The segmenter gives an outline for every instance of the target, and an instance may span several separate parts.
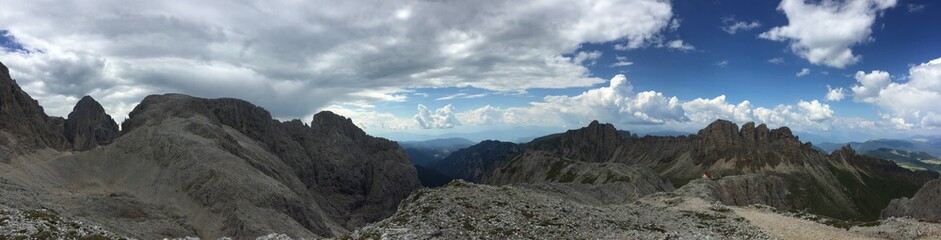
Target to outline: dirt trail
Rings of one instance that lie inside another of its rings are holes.
[[[883,239],[872,237],[858,233],[845,230],[806,220],[786,216],[778,214],[765,210],[750,208],[732,207],[736,214],[746,219],[756,226],[768,232],[777,237],[784,239],[856,239],[860,240],[867,239]]]

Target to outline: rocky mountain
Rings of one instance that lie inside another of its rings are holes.
[[[104,109],[96,100],[89,96],[85,96],[75,106],[64,123],[62,131],[65,137],[70,141],[73,150],[80,151],[88,150],[96,147],[110,144],[113,140],[119,136],[119,131],[118,126],[111,116],[106,113]]]
[[[108,120],[91,101],[81,101],[68,120],[46,117],[38,105],[10,81],[2,81],[2,101],[2,146],[6,153],[28,160],[0,164],[0,202],[19,209],[48,209],[62,216],[101,226],[119,235],[147,239],[184,236],[252,238],[273,233],[309,238],[334,236],[392,215],[401,200],[420,187],[415,168],[398,144],[389,140],[368,136],[349,119],[329,112],[317,113],[309,124],[297,120],[282,122],[275,120],[262,108],[238,99],[205,99],[176,94],[147,96],[130,114],[119,137],[106,146],[111,127]],[[58,130],[74,133],[83,148],[92,139],[101,146],[85,151],[67,153],[69,141]],[[38,153],[22,155],[26,150],[48,149]]]
[[[418,165],[415,165],[417,175],[420,181],[422,186],[430,188],[439,187],[451,182],[454,178],[448,176],[441,173],[436,170]]]
[[[7,67],[0,62],[0,162],[10,162],[13,157],[48,148],[58,150],[66,150],[69,145],[66,139],[57,129],[59,125],[63,123],[61,118],[51,118],[46,115],[42,107],[24,91],[18,85],[12,78]]]
[[[453,152],[445,158],[431,163],[429,167],[453,178],[474,182],[481,182],[492,170],[506,162],[510,157],[523,152],[523,147],[515,143],[487,140],[472,146]]]
[[[910,217],[918,219],[937,222],[941,221],[941,178],[927,182],[912,198],[902,198],[892,200],[886,209],[882,211],[882,218],[897,217]]]
[[[841,219],[877,220],[880,212],[891,199],[914,194],[924,182],[939,177],[937,173],[909,171],[884,160],[859,155],[849,147],[827,154],[819,152],[809,143],[803,143],[786,128],[770,129],[764,124],[747,123],[740,128],[732,122],[717,120],[693,135],[673,137],[653,136],[638,137],[620,133],[612,125],[593,122],[587,127],[536,139],[526,145],[527,154],[540,151],[543,164],[562,159],[592,163],[617,163],[638,168],[650,168],[678,188],[707,173],[717,177],[744,175],[751,176],[721,180],[713,186],[702,186],[711,198],[731,204],[765,204],[787,209],[804,210]],[[755,185],[770,187],[764,192],[750,191]],[[552,171],[550,165],[541,171]],[[494,176],[507,174],[494,171]]]

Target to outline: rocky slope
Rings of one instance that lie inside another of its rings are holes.
[[[941,179],[936,179],[925,184],[915,195],[910,198],[905,198],[895,199],[891,201],[887,208],[882,211],[882,218],[899,217],[910,217],[918,219],[937,222],[941,222]]]
[[[718,201],[726,205],[737,206],[744,206],[758,204],[771,206],[781,210],[794,210],[796,203],[791,202],[793,198],[787,188],[787,184],[783,178],[772,175],[759,175],[752,174],[748,175],[730,176],[716,180],[704,179],[694,180],[673,192],[679,195],[695,196],[711,202]]]
[[[15,156],[30,153],[36,150],[49,148],[59,150],[66,150],[69,144],[65,137],[57,130],[57,120],[47,116],[41,106],[17,85],[10,75],[7,67],[0,63],[0,162],[8,162]]]
[[[670,183],[649,169],[629,166],[621,163],[596,163],[577,161],[541,151],[530,151],[516,157],[491,173],[484,183],[492,185],[517,185],[570,196],[583,203],[606,204],[625,204],[652,193],[673,191],[673,187]]]
[[[118,234],[145,239],[186,236],[252,238],[275,232],[306,238],[333,236],[392,215],[399,202],[420,186],[413,165],[395,142],[368,136],[348,119],[329,112],[317,113],[309,124],[296,120],[283,123],[272,119],[268,112],[247,102],[235,99],[204,99],[175,94],[149,96],[134,109],[123,125],[123,133],[110,144],[82,152],[55,154],[0,166],[0,201],[24,208],[49,208],[61,214],[99,225]]]
[[[638,168],[650,168],[677,187],[685,185],[692,180],[700,178],[706,173],[721,177],[740,175],[752,175],[748,177],[720,180],[716,185],[703,187],[712,196],[731,204],[746,204],[759,203],[789,209],[803,210],[843,219],[875,220],[891,199],[914,194],[924,182],[939,176],[936,172],[912,172],[887,161],[859,155],[847,147],[829,154],[818,152],[810,143],[803,143],[787,128],[769,129],[765,124],[746,123],[740,128],[732,122],[717,120],[693,135],[673,137],[648,136],[642,137],[620,133],[612,125],[593,122],[586,127],[536,139],[526,145],[526,154],[540,151],[545,164],[557,159],[568,159],[580,162],[618,163]],[[770,187],[767,191],[755,191],[752,184]],[[542,171],[552,171],[547,164]]]
[[[524,147],[514,143],[490,140],[486,140],[472,146],[453,152],[445,158],[434,162],[428,166],[438,171],[453,178],[462,179],[473,182],[481,182],[494,169],[502,165],[510,158],[522,152]]]
[[[64,135],[70,142],[73,150],[80,151],[85,151],[100,146],[109,144],[120,135],[118,126],[112,118],[96,100],[89,96],[85,96],[77,103],[68,117],[64,122],[62,131]]]

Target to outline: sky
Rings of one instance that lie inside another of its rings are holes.
[[[119,123],[147,95],[173,92],[208,98],[233,97],[247,100],[269,110],[276,119],[309,121],[319,111],[329,110],[348,117],[368,133],[397,140],[418,140],[446,136],[482,139],[519,140],[587,125],[592,120],[611,123],[620,129],[642,133],[665,132],[694,133],[716,119],[791,127],[803,140],[840,142],[941,134],[941,28],[941,3],[925,0],[767,0],[709,0],[455,1],[444,0],[336,1],[130,1],[104,0],[70,1],[0,1],[0,57],[18,83],[53,116],[65,116],[83,95],[94,96]]]

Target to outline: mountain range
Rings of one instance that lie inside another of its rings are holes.
[[[119,126],[93,97],[82,97],[67,117],[52,117],[13,80],[5,66],[0,64],[0,238],[70,238],[86,237],[155,239],[188,237],[244,239],[269,236],[300,238],[376,239],[499,238],[716,238],[769,239],[780,234],[763,219],[772,218],[796,224],[802,215],[818,227],[851,226],[859,236],[887,237],[885,228],[917,231],[921,237],[941,237],[940,224],[885,218],[906,217],[935,221],[941,218],[939,174],[917,163],[932,164],[930,154],[895,148],[867,149],[849,144],[827,152],[796,137],[787,126],[771,130],[764,124],[748,123],[741,125],[718,119],[694,134],[638,135],[595,120],[586,126],[517,143],[488,140],[477,143],[464,139],[443,139],[421,142],[397,142],[368,135],[348,118],[326,111],[315,114],[309,122],[275,120],[265,108],[234,98],[207,99],[180,94],[149,95],[142,100]],[[930,146],[931,139],[910,145],[881,142],[885,146]],[[895,162],[910,162],[906,169]]]

